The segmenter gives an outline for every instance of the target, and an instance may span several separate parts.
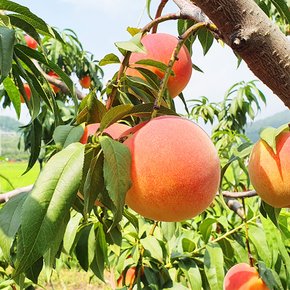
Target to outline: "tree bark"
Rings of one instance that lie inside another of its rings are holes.
[[[188,15],[189,11],[196,11],[195,5],[199,7],[219,29],[224,42],[232,48],[247,64],[251,71],[275,93],[284,103],[290,109],[290,43],[288,39],[257,5],[254,0],[174,0],[178,7]]]

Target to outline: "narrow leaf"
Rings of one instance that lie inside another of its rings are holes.
[[[114,222],[112,226],[114,226],[121,220],[125,201],[125,196],[131,185],[131,180],[130,176],[131,172],[131,155],[129,149],[125,145],[114,140],[106,136],[100,136],[100,143],[104,153],[104,175],[105,185],[110,197],[114,204],[116,208],[114,214]]]

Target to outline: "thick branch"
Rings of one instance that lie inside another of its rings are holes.
[[[196,4],[203,11],[218,28],[224,41],[244,60],[255,75],[262,81],[283,101],[286,106],[290,108],[290,43],[287,38],[259,7],[253,0],[197,0],[193,1],[189,0],[173,0],[186,14],[192,14],[193,20],[196,16]]]

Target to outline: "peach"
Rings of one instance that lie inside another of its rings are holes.
[[[25,35],[24,37],[26,42],[26,45],[31,48],[34,49],[36,49],[38,46],[38,44],[36,40],[30,36],[29,35]]]
[[[109,135],[114,139],[118,139],[124,132],[131,128],[130,126],[124,124],[118,123],[114,123],[104,130],[104,134],[105,133]],[[85,127],[84,132],[79,142],[83,144],[86,144],[89,136],[92,135],[94,135],[98,129],[100,125],[100,123],[93,123],[95,124],[90,124]]]
[[[50,84],[51,87],[55,93],[56,93],[60,92],[60,88],[53,84]],[[55,78],[59,78],[59,75],[57,74],[53,71],[49,71],[48,74],[50,76]]]
[[[161,78],[165,77],[164,76],[164,72],[157,68],[152,66],[133,64],[139,60],[150,59],[161,62],[168,65],[170,59],[174,50],[178,43],[178,39],[171,35],[163,33],[158,33],[154,34],[147,34],[140,40],[146,49],[148,53],[132,53],[132,54],[129,60],[130,67],[126,70],[126,74],[130,76],[136,76],[144,78],[134,67],[142,67],[148,69],[157,75]],[[192,71],[192,66],[191,57],[186,47],[184,45],[178,54],[178,58],[175,62],[172,69],[175,75],[170,77],[168,82],[168,86],[169,94],[172,98],[175,97],[181,93],[188,83],[190,79]]]
[[[179,221],[191,218],[199,214],[203,211],[210,205],[214,198],[219,186],[220,176],[220,164],[216,149],[208,136],[199,126],[184,118],[175,116],[162,116],[153,119],[141,126],[139,124],[139,130],[129,130],[131,134],[123,143],[128,146],[132,156],[131,173],[132,185],[126,195],[126,202],[128,206],[138,213],[147,218],[160,221]]]
[[[261,138],[255,145],[251,153],[248,168],[250,180],[258,195],[267,203],[278,208],[289,207],[290,203],[290,131],[284,131],[278,135],[276,139],[276,145],[277,153],[275,154],[271,147],[263,140]]]
[[[223,289],[226,290],[269,290],[269,289],[260,277],[259,274],[255,268],[245,263],[241,263],[235,265],[231,268],[230,269],[225,276],[224,280]]]
[[[31,97],[31,90],[28,84],[26,82],[23,86],[28,100],[29,101]],[[24,97],[21,95],[20,96],[21,103],[25,103]]]
[[[84,88],[89,88],[91,83],[91,79],[90,76],[87,75],[83,77],[79,80],[80,85]]]

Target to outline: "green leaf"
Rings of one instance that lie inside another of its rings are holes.
[[[82,228],[81,228],[79,233],[78,234],[78,241],[76,245],[75,252],[80,265],[83,269],[83,270],[88,271],[90,265],[94,258],[95,252],[94,254],[94,249],[92,249],[92,244],[91,244],[93,241],[93,246],[94,248],[95,240],[94,228],[93,224],[89,224]]]
[[[7,77],[11,69],[12,65],[13,55],[13,51],[15,39],[15,31],[6,27],[0,26],[0,74],[1,72],[0,84],[1,84],[3,80]]]
[[[246,246],[243,246],[235,240],[230,240],[230,242],[232,245],[235,255],[236,261],[239,263],[248,262],[248,253],[245,247]]]
[[[142,33],[139,33],[135,35],[128,41],[116,42],[115,45],[120,49],[132,52],[141,53],[146,53],[146,49],[145,48],[142,44],[141,41]]]
[[[205,243],[208,243],[208,241],[210,237],[212,229],[212,225],[217,222],[216,221],[214,218],[206,218],[205,221],[204,219],[200,225],[199,229],[203,237]]]
[[[67,254],[71,254],[72,247],[74,244],[74,243],[78,229],[79,224],[82,218],[82,215],[79,213],[75,213],[70,219],[67,225],[66,230],[64,236],[63,243],[63,247]]]
[[[263,229],[257,226],[251,224],[248,231],[249,233],[249,239],[251,243],[252,243],[254,247],[258,257],[265,262],[265,263],[269,268],[271,265],[272,257],[272,253],[269,248],[267,243],[267,239],[265,233]]]
[[[127,27],[127,31],[129,32],[131,36],[134,36],[142,31],[140,28],[132,27]]]
[[[8,261],[10,261],[10,248],[11,248],[17,232],[19,228],[21,221],[21,212],[22,206],[26,198],[27,198],[28,192],[17,195],[12,198],[1,208],[0,213],[0,234],[1,238],[0,241],[0,246],[3,252],[4,257]]]
[[[146,65],[147,66],[151,66],[157,68],[162,72],[166,72],[167,68],[168,68],[166,63],[165,65],[163,62],[156,61],[151,59],[143,59],[138,61],[133,64],[133,66],[134,68],[136,64]],[[170,74],[174,76],[175,75],[173,71],[171,70]]]
[[[170,239],[174,236],[177,226],[175,222],[162,222],[161,224],[161,228],[163,236],[163,239],[164,237],[166,241],[172,240]]]
[[[114,222],[112,225],[113,228],[122,218],[123,211],[125,200],[125,196],[131,185],[131,155],[129,149],[125,145],[114,140],[106,136],[102,136],[98,139],[100,140],[100,144],[104,153],[104,166],[103,170],[104,174],[105,185],[111,199],[116,207],[114,211]]]
[[[277,153],[276,148],[276,139],[278,135],[282,132],[287,129],[289,129],[288,124],[284,124],[286,125],[283,125],[278,128],[269,127],[264,129],[260,134],[260,138],[266,142],[272,149],[275,154]]]
[[[79,187],[82,171],[82,167],[84,156],[84,145],[79,143],[75,143],[70,145],[63,150],[52,157],[48,162],[40,174],[31,193],[24,202],[21,219],[21,227],[19,233],[18,246],[15,275],[16,276],[26,270],[46,252],[58,231],[59,224],[63,218],[69,211],[72,205]]]
[[[23,174],[27,173],[34,165],[38,159],[40,152],[41,148],[42,132],[42,126],[38,119],[34,119],[32,122],[31,127],[31,139],[30,137],[31,143],[31,153],[29,158],[28,165],[24,173]]]
[[[20,44],[16,44],[14,48],[15,50],[19,50],[21,51],[29,57],[30,57],[47,66],[52,69],[55,73],[59,75],[59,76],[64,82],[67,86],[70,91],[72,97],[75,104],[76,109],[77,111],[78,105],[78,100],[76,96],[75,87],[73,82],[70,78],[58,65],[53,62],[49,60],[41,53],[26,46]]]
[[[208,244],[206,247],[206,251],[204,257],[204,267],[206,276],[211,289],[223,289],[224,271],[223,266],[224,264],[223,253],[219,245],[217,244]]]
[[[59,144],[64,148],[71,144],[71,143],[78,142],[81,138],[84,132],[84,126],[82,125],[75,126],[67,125],[61,125],[57,127],[56,128],[53,134],[53,138],[56,144]]]
[[[119,105],[112,108],[108,111],[106,112],[101,121],[99,131],[102,132],[108,127],[128,114],[130,111],[134,106],[131,104],[127,104],[125,105]]]
[[[281,281],[278,275],[273,271],[269,268],[267,268],[264,262],[260,261],[258,261],[259,274],[270,290],[282,290],[284,289],[282,285]]]
[[[103,227],[99,222],[97,229],[96,230],[96,240],[95,242],[96,246],[94,250],[95,254],[94,259],[91,264],[90,267],[96,276],[103,281],[104,281],[104,275],[105,263],[108,263],[108,259],[107,254],[108,253],[107,244]]]
[[[203,73],[204,73],[203,70],[196,65],[192,63],[192,68],[197,71]]]
[[[151,0],[146,0],[146,8],[148,17],[152,20],[153,19],[151,15],[150,10]]]
[[[9,16],[11,23],[14,26],[20,28],[33,38],[39,43],[40,43],[40,37],[33,25],[32,25],[24,19],[20,18],[19,19],[19,15],[10,13]]]
[[[25,276],[29,279],[35,283],[39,282],[38,281],[38,277],[42,269],[43,265],[43,258],[41,257],[25,272]]]
[[[194,251],[196,247],[196,244],[190,239],[185,237],[185,238],[182,239],[182,247],[184,252],[188,252],[190,253]]]
[[[275,226],[279,228],[278,220],[280,212],[281,212],[281,208],[275,208],[263,201],[261,201],[260,211],[265,218],[269,217],[271,221],[272,221]]]
[[[184,274],[186,278],[189,283],[190,287],[191,290],[201,290],[202,288],[202,280],[200,272],[198,267],[194,261],[192,260],[187,259],[185,260],[180,260],[178,264],[180,268]]]
[[[289,25],[290,21],[290,16],[289,5],[289,1],[287,6],[287,1],[279,0],[271,0],[271,1],[278,11],[282,18],[286,19],[286,21]]]
[[[99,61],[99,65],[102,66],[108,65],[109,64],[113,64],[120,63],[120,59],[115,54],[111,53],[109,54],[107,54],[104,58]]]
[[[8,95],[8,96],[12,103],[18,118],[19,119],[20,117],[21,109],[20,94],[18,89],[11,78],[7,77],[6,77],[3,82],[4,87]]]
[[[84,188],[83,193],[84,191],[84,214],[89,214],[94,205],[97,198],[101,199],[103,203],[105,206],[109,206],[110,202],[109,202],[104,198],[100,198],[100,196],[104,191],[104,183],[103,170],[104,158],[103,154],[99,154],[99,149],[95,154],[95,156],[91,158],[90,166],[85,179]]]
[[[208,29],[204,28],[200,28],[198,32],[198,38],[202,46],[204,55],[206,55],[213,43],[213,36],[211,32]]]
[[[55,30],[51,28],[40,18],[34,14],[26,7],[14,2],[7,0],[1,0],[0,5],[0,9],[14,12],[18,13],[17,17],[24,19],[37,29],[43,33],[48,34],[61,40],[60,36],[56,32]]]
[[[163,253],[162,248],[158,240],[153,236],[148,236],[140,240],[141,243],[147,253],[148,253],[147,256],[149,256],[161,262],[163,261]]]

